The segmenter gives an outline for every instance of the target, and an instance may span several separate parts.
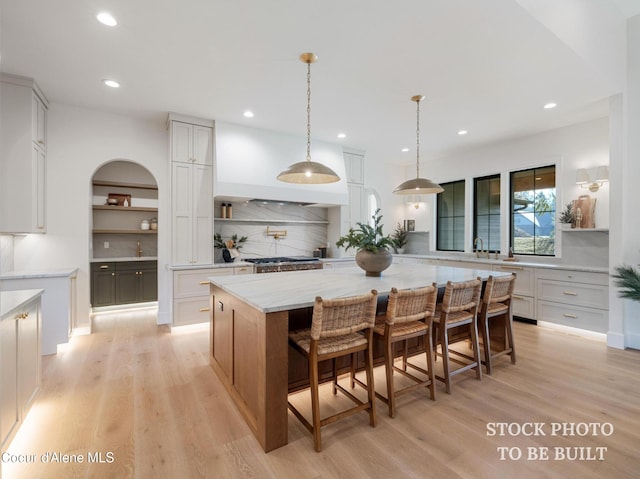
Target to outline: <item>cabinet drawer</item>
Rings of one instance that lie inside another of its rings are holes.
[[[607,286],[603,286],[579,283],[566,282],[549,280],[538,280],[537,300],[558,302],[569,305],[574,305],[607,310],[609,293]]]
[[[514,289],[514,294],[525,296],[534,296],[535,282],[535,269],[511,264],[506,264],[502,265],[494,265],[493,270],[495,271],[510,272],[516,273],[516,281]]]
[[[175,326],[200,323],[209,321],[209,296],[205,297],[175,299],[173,307],[173,325]]]
[[[535,312],[534,310],[535,302],[533,297],[514,294],[512,297],[512,303],[513,315],[516,316],[528,319],[535,319]]]
[[[538,315],[538,320],[560,324],[576,328],[588,330],[602,333],[606,333],[608,328],[608,312],[603,310],[597,310],[581,307],[543,301],[538,301],[537,305]]]
[[[538,279],[547,279],[560,281],[564,281],[597,285],[608,286],[609,282],[609,278],[608,274],[604,273],[585,272],[566,270],[558,270],[554,269],[540,268],[537,274]]]
[[[95,263],[91,263],[91,271],[93,272],[108,271],[112,272],[115,271],[115,262],[93,262]]]
[[[234,272],[235,275],[246,274],[252,274],[253,272],[253,266],[241,266],[239,267],[235,267],[233,268]]]
[[[213,276],[234,275],[233,268],[213,268],[211,269],[186,270],[174,272],[174,283],[173,287],[174,293],[174,298],[197,296],[208,295],[210,284],[208,277]]]

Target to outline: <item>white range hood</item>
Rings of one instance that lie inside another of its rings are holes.
[[[347,205],[349,200],[342,146],[314,140],[311,141],[311,154],[313,161],[322,163],[334,170],[341,178],[339,182],[320,185],[300,185],[281,182],[276,179],[277,175],[293,163],[304,160],[306,156],[306,139],[302,136],[297,136],[215,121],[215,152],[214,197],[258,199],[328,205]]]

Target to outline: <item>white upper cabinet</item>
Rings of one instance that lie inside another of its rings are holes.
[[[213,122],[194,119],[192,123],[180,116],[180,120],[174,120],[176,114],[171,114],[169,118],[172,172],[171,181],[172,225],[172,265],[180,265],[213,264]]]
[[[345,166],[347,177],[347,182],[351,183],[364,184],[364,156],[345,152],[344,154]]]
[[[0,142],[1,146],[0,199],[0,233],[46,233],[46,159],[47,137],[47,114],[48,102],[32,79],[2,73],[0,87],[2,126]]]
[[[213,166],[213,129],[209,127],[186,123],[179,121],[172,121],[172,161],[176,162],[201,164]]]

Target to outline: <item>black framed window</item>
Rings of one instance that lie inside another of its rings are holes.
[[[500,212],[500,175],[493,176],[483,177],[474,179],[474,205],[473,238],[481,238],[484,250],[492,252],[500,252],[501,233],[500,222],[501,217]],[[481,247],[479,242],[477,248]],[[472,245],[472,250],[476,247]]]
[[[511,203],[510,234],[510,244],[515,254],[550,256],[555,254],[556,167],[555,165],[512,172],[510,176]]]
[[[437,195],[437,220],[436,243],[436,249],[443,251],[464,251],[464,221],[465,199],[465,180],[439,184],[445,190]]]

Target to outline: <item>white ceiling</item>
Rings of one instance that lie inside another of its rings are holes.
[[[620,91],[623,80],[615,68],[604,68],[597,58],[609,58],[607,49],[592,57],[584,33],[624,29],[624,19],[640,13],[639,0],[563,0],[561,9],[555,0],[321,0],[0,0],[1,71],[33,77],[51,101],[164,121],[169,111],[302,135],[306,133],[306,66],[297,59],[301,52],[312,51],[320,58],[312,67],[312,137],[367,151],[368,161],[415,162],[415,105],[409,98],[417,93],[427,96],[421,107],[421,160],[469,147],[607,115],[607,97]],[[104,27],[94,17],[102,9],[111,12],[120,24],[114,28]],[[113,77],[123,85],[119,90],[107,89],[100,80]],[[586,22],[606,17],[601,31]],[[603,48],[616,43],[609,37],[597,42]],[[541,107],[551,100],[559,105],[549,112]],[[256,112],[250,121],[241,115],[246,108]],[[349,135],[343,141],[335,138],[339,131]],[[459,128],[470,132],[463,137],[457,135]],[[412,150],[408,153],[399,152],[405,146]]]

